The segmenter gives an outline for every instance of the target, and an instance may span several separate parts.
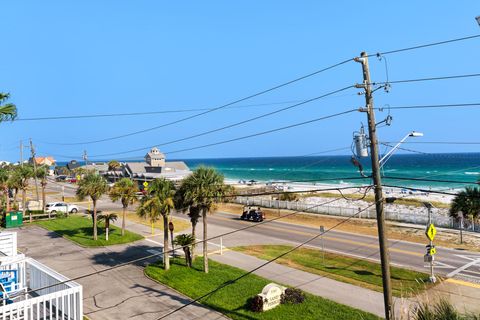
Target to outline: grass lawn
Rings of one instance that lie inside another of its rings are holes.
[[[121,237],[121,229],[112,225],[110,226],[109,237],[109,241],[105,241],[105,231],[103,222],[98,223],[98,240],[94,242],[92,234],[93,233],[92,222],[89,218],[78,216],[72,216],[72,215],[67,218],[60,218],[52,220],[40,221],[34,223],[39,225],[79,244],[84,246],[93,247],[127,243],[142,239],[144,238],[141,235],[125,230],[125,236]]]
[[[267,312],[259,313],[249,311],[247,307],[247,300],[258,294],[270,281],[255,275],[248,275],[232,285],[227,286],[200,301],[200,303],[218,311],[233,319],[251,320],[258,319],[300,319],[307,320],[328,319],[332,320],[357,319],[380,319],[374,315],[346,306],[331,301],[314,295],[306,294],[306,299],[302,304],[292,305],[281,305]],[[148,276],[171,287],[180,292],[192,298],[198,297],[214,289],[228,281],[236,278],[245,273],[243,270],[209,260],[209,273],[205,274],[202,270],[203,261],[200,256],[194,263],[194,268],[190,269],[184,266],[184,260],[174,260],[169,271],[165,272],[160,265],[150,265],[146,267],[145,272]]]
[[[294,268],[319,275],[323,275],[329,278],[363,287],[377,291],[383,292],[382,285],[381,269],[380,264],[366,260],[362,260],[341,255],[325,252],[325,262],[323,262],[322,254],[319,250],[307,248],[301,248],[277,260],[276,262]],[[391,278],[393,295],[401,297],[411,296],[430,287],[427,274],[396,267],[391,267]],[[231,248],[234,250],[263,259],[268,260],[273,258],[287,251],[292,248],[291,246],[277,245],[260,245],[258,246],[250,246]]]

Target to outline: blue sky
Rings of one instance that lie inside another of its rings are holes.
[[[373,53],[480,33],[480,28],[473,18],[480,13],[479,1],[446,2],[432,1],[371,1],[366,5],[344,1],[186,1],[182,2],[148,1],[3,1],[2,6],[2,51],[0,63],[0,91],[11,93],[11,101],[17,105],[20,118],[172,110],[191,108],[213,108],[357,55],[362,51]],[[39,155],[52,155],[61,162],[78,157],[86,150],[92,159],[142,157],[143,151],[108,157],[98,155],[151,146],[210,130],[287,106],[288,102],[308,99],[361,81],[361,65],[352,62],[295,84],[238,104],[249,107],[221,110],[181,123],[145,133],[103,143],[64,145],[58,143],[79,143],[111,137],[156,126],[194,114],[182,113],[127,117],[45,121],[20,121],[0,124],[0,159],[15,161],[19,158],[19,141],[32,138]],[[168,155],[172,151],[234,138],[291,124],[362,106],[365,101],[356,88],[337,95],[233,128],[194,139],[161,147],[170,158],[244,157],[285,155],[294,156],[350,146],[353,132],[366,120],[364,113],[356,113],[276,133],[212,147]],[[479,125],[480,108],[465,109],[397,110],[390,112],[394,119],[392,126],[379,129],[381,141],[398,141],[411,130],[422,131],[426,136],[416,141],[480,141]],[[472,40],[386,56],[389,80],[396,80],[480,72],[480,38]],[[376,107],[480,102],[480,78],[393,85],[389,94],[379,90],[375,96]],[[480,145],[436,145],[408,144],[410,148],[427,152],[478,152]],[[372,81],[386,81],[385,61],[371,57]],[[376,113],[379,121],[387,115],[386,111]]]

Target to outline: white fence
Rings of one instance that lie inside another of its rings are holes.
[[[82,286],[75,282],[71,281],[63,283],[67,278],[35,260],[30,258],[25,258],[13,264],[3,265],[0,268],[4,270],[14,269],[18,270],[20,284],[29,290],[35,290],[24,294],[17,295],[13,302],[0,307],[0,319],[3,320],[45,320],[49,319],[76,320],[83,320],[82,290]],[[46,286],[52,286],[48,288],[37,290]]]
[[[17,236],[16,232],[0,232],[0,252],[4,254],[6,256],[13,256],[17,254]]]
[[[235,202],[243,205],[258,206],[267,208],[282,209],[287,209],[296,211],[337,216],[350,217],[357,214],[356,218],[375,219],[376,215],[375,206],[363,211],[363,207],[353,208],[348,208],[335,206],[308,204],[300,202],[296,202],[275,200],[263,199],[255,197],[237,197]],[[385,216],[386,220],[425,225],[428,223],[428,214],[426,209],[423,214],[413,211],[396,211],[385,209]],[[459,229],[459,224],[453,218],[443,215],[432,213],[432,222],[439,227]],[[480,227],[472,223],[465,223],[465,230],[480,232]]]

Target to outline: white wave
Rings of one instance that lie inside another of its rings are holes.
[[[480,172],[464,172],[465,175],[480,175]]]

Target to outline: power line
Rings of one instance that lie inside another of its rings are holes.
[[[381,55],[385,55],[397,53],[407,51],[419,49],[424,48],[446,44],[473,39],[478,38],[480,37],[480,33],[479,35],[475,35],[458,38],[442,41],[425,44],[409,47],[398,49],[387,51],[382,52],[375,54],[368,55],[368,57],[376,56],[380,54]]]
[[[340,92],[344,91],[353,87],[354,86],[347,86],[340,89],[335,90],[319,96],[306,100],[296,104],[292,105],[270,112],[241,121],[225,126],[200,133],[186,137],[173,140],[165,142],[160,144],[156,144],[155,146],[162,146],[184,141],[221,131],[231,128],[263,118],[268,117],[281,112],[292,109],[305,104],[327,97]],[[138,148],[125,152],[105,154],[97,155],[97,157],[102,156],[108,156],[139,151],[146,149],[152,148],[153,146],[144,147]],[[93,143],[110,140],[109,138],[88,143]],[[69,143],[66,145],[76,145],[82,143]]]
[[[473,74],[454,75],[448,76],[442,76],[425,78],[409,79],[399,80],[395,80],[387,82],[374,82],[370,84],[372,85],[380,85],[401,83],[405,83],[420,82],[429,81],[446,80],[463,78],[478,77],[480,76],[480,73],[477,73]]]
[[[31,121],[52,120],[81,119],[110,117],[138,116],[147,115],[165,114],[174,113],[185,113],[199,111],[204,111],[211,110],[214,108],[180,108],[176,109],[157,111],[133,112],[131,113],[117,113],[95,114],[74,115],[56,116],[33,117],[27,118],[19,118],[14,121]],[[278,102],[255,104],[236,106],[231,106],[224,109],[233,109],[248,108],[262,106],[270,106],[274,105],[292,103],[296,103],[304,100],[292,100],[288,101]]]
[[[358,109],[353,109],[341,112],[318,118],[298,123],[278,128],[273,129],[244,136],[226,140],[194,147],[176,150],[168,152],[165,152],[165,154],[171,154],[184,152],[214,146],[228,143],[232,142],[246,139],[259,136],[292,128],[320,121],[336,117],[350,113],[358,111]]]
[[[480,142],[472,142],[454,141],[405,141],[404,144],[438,144],[457,145],[479,145],[480,143]],[[383,142],[386,143],[395,143],[393,142]]]
[[[397,149],[406,151],[419,154],[429,155],[430,153],[425,152],[416,150],[408,149],[410,148],[397,147]],[[381,144],[388,147],[394,148],[395,147],[391,144],[383,142],[380,142],[380,144]]]
[[[161,316],[157,320],[163,319],[201,300],[222,289],[227,286],[231,285],[235,283],[239,280],[251,274],[267,265],[272,263],[290,253],[309,243],[322,236],[341,225],[349,221],[362,212],[367,210],[371,207],[375,205],[374,203],[359,211],[338,223],[325,231],[314,236],[292,248],[279,255],[252,269],[233,279],[222,284],[213,290],[212,290],[207,293],[188,302]]]
[[[60,285],[75,281],[95,275],[96,275],[136,263],[156,257],[163,255],[163,252],[148,255],[143,257],[131,260],[114,266],[108,267],[104,269],[89,273],[66,280],[54,284],[32,289],[27,290],[26,292],[22,292],[21,294],[27,294],[43,290]],[[277,217],[254,224],[248,225],[244,227],[230,231],[228,232],[195,242],[193,245],[196,245],[223,237],[252,228],[297,214],[303,211],[294,211],[294,212],[287,214],[283,216]],[[343,198],[340,197],[320,204],[316,204],[310,208],[313,208],[332,203]],[[349,189],[360,188],[358,187],[346,187],[342,188],[333,188],[340,192],[340,190]],[[164,252],[167,254],[172,253],[173,249]],[[14,297],[16,295],[12,295],[10,298]],[[5,300],[5,298],[0,300]],[[175,249],[179,249],[178,247]]]
[[[327,67],[298,78],[273,87],[245,97],[226,104],[222,105],[218,107],[207,110],[194,115],[183,118],[177,120],[153,127],[126,134],[99,140],[85,142],[76,144],[84,144],[93,143],[111,140],[122,138],[146,132],[169,126],[183,122],[218,110],[223,109],[235,104],[264,94],[278,89],[313,76],[326,71],[337,67],[352,61],[351,59],[345,60]]]
[[[400,106],[396,106],[378,107],[374,109],[381,111],[385,109],[395,110],[408,109],[418,109],[439,108],[448,108],[469,107],[479,107],[480,103],[460,103],[456,104],[444,104],[422,105]]]
[[[400,180],[413,181],[432,182],[446,183],[459,184],[473,184],[477,185],[480,184],[480,182],[471,182],[454,180],[434,179],[419,178],[407,177],[384,176],[385,179]]]

